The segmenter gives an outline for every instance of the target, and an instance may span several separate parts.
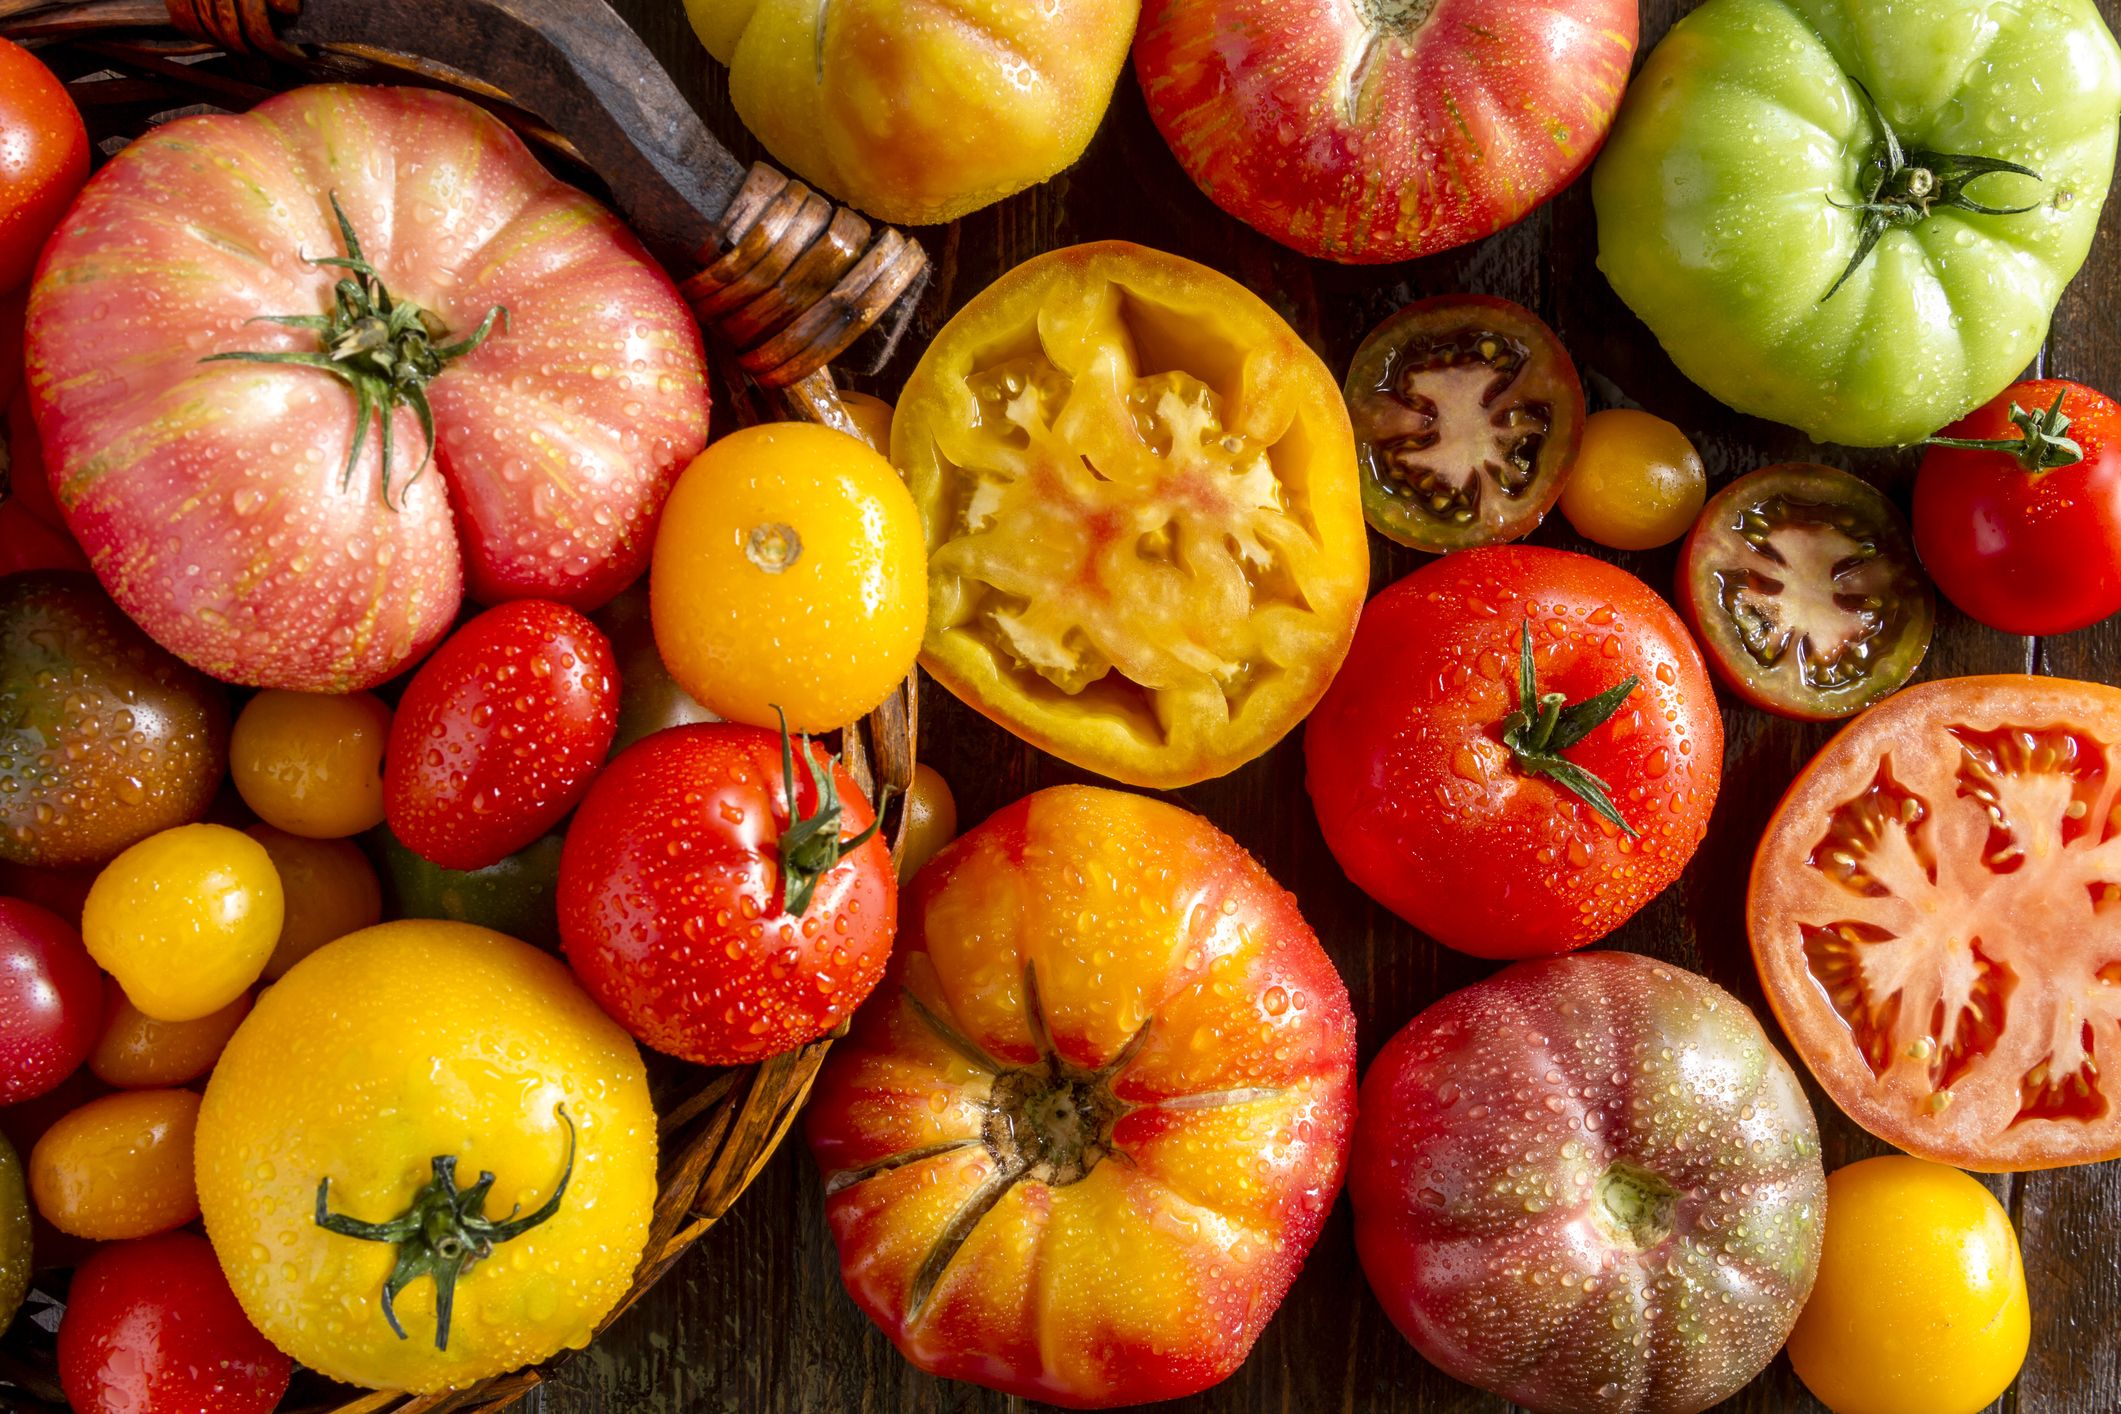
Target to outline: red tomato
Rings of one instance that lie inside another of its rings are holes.
[[[643,571],[668,485],[705,443],[707,398],[700,332],[673,285],[614,215],[549,175],[502,123],[463,99],[414,89],[317,85],[274,96],[245,114],[182,118],[135,139],[92,180],[54,239],[29,305],[27,363],[52,484],[72,530],[120,604],[160,643],[219,678],[261,686],[339,692],[371,686],[399,672],[446,633],[466,588],[482,601],[541,596],[591,608]],[[351,233],[378,272],[348,308],[334,302]],[[258,363],[252,357],[316,359],[321,341],[387,339],[367,361]],[[381,283],[397,311],[387,331],[352,306],[384,307]],[[258,322],[267,315],[325,318],[323,329]],[[433,411],[432,466],[418,408]],[[373,393],[389,405],[380,419],[359,411]]]
[[[15,898],[0,898],[0,1106],[10,1105],[49,1092],[84,1063],[95,1046],[102,1020],[104,983],[77,930],[46,909]]]
[[[278,1404],[291,1379],[292,1363],[248,1322],[207,1240],[180,1232],[104,1246],[82,1263],[73,1278],[58,1336],[60,1379],[69,1403],[80,1414],[266,1414]]]
[[[584,615],[562,604],[527,599],[489,610],[459,629],[415,674],[401,699],[390,730],[384,776],[385,813],[393,835],[421,856],[447,870],[485,869],[540,838],[575,806],[604,762],[616,729],[620,687],[610,642]]]
[[[26,389],[18,386],[6,412],[6,449],[4,462],[0,462],[0,575],[35,569],[89,569],[88,561],[66,529],[50,492]]]
[[[783,763],[787,737],[734,723],[673,727],[646,738],[613,759],[576,812],[563,848],[559,886],[560,931],[567,956],[589,992],[636,1037],[656,1049],[704,1064],[743,1064],[792,1049],[829,1032],[870,993],[883,971],[897,922],[893,866],[854,778],[817,744],[804,742],[808,760],[791,787]]]
[[[1349,262],[1399,261],[1464,244],[1517,221],[1587,169],[1614,118],[1638,38],[1637,0],[1150,0],[1144,6],[1133,59],[1152,117],[1190,176],[1218,205],[1271,237],[1307,254]]]
[[[0,40],[0,290],[12,290],[29,278],[47,239],[89,174],[89,144],[81,116],[63,83],[35,56],[12,41]]]
[[[2084,385],[2049,379],[2015,384],[1932,440],[1994,441],[1988,449],[1935,445],[1925,454],[1914,490],[1913,517],[1916,549],[1941,591],[1971,617],[2005,632],[2046,636],[2082,628],[2121,611],[2121,404]]]
[[[1538,547],[1506,546],[1453,553],[1392,585],[1367,605],[1347,662],[1311,719],[1306,735],[1307,782],[1327,843],[1353,882],[1439,942],[1481,957],[1524,957],[1568,951],[1605,936],[1676,879],[1701,841],[1720,780],[1723,736],[1714,693],[1699,653],[1671,608],[1636,577],[1588,556]],[[1528,634],[1536,700],[1525,703],[1521,678]]]

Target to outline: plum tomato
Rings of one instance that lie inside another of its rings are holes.
[[[76,929],[46,909],[20,899],[0,897],[0,1106],[11,1105],[51,1091],[82,1065],[94,1047],[102,1017],[105,983]]]
[[[37,1140],[30,1156],[29,1181],[37,1211],[60,1232],[101,1242],[143,1237],[177,1228],[200,1215],[192,1158],[201,1096],[183,1089],[127,1090],[94,1099],[58,1120]]]
[[[270,1414],[285,1393],[292,1374],[291,1362],[248,1322],[208,1242],[191,1233],[172,1233],[105,1247],[89,1257],[74,1275],[58,1336],[59,1380],[76,1414]]]
[[[441,868],[464,871],[486,868],[530,844],[558,824],[580,799],[606,758],[617,723],[620,684],[611,646],[601,631],[579,611],[550,601],[519,600],[486,611],[459,629],[415,672],[392,717],[383,773],[383,797],[392,836]]]
[[[1417,301],[1401,309],[1368,334],[1354,356],[1344,389],[1360,457],[1363,510],[1371,526],[1390,539],[1420,550],[1439,552],[1520,539],[1535,530],[1559,498],[1583,436],[1585,405],[1577,370],[1554,334],[1535,314],[1509,301],[1489,296],[1453,296]]]
[[[1718,986],[1684,969],[1633,953],[1595,952],[1518,964],[1432,1004],[1385,1045],[1362,1083],[1350,1181],[1357,1251],[1369,1282],[1402,1334],[1443,1371],[1541,1414],[1695,1414],[1738,1390],[1774,1358],[1814,1283],[1827,1207],[1818,1131],[1797,1079],[1746,1007]]]
[[[1957,1170],[1902,1155],[1866,1159],[1835,1171],[1827,1180],[1827,1223],[1816,1285],[1788,1343],[1791,1364],[1808,1389],[1835,1414],[1978,1414],[2006,1391],[2024,1361],[2030,1338],[2028,1295],[2018,1244],[2009,1216],[1988,1189]]]
[[[246,992],[216,1012],[189,1021],[167,1022],[146,1016],[116,986],[106,989],[102,1029],[87,1063],[97,1079],[121,1089],[161,1088],[186,1084],[209,1072],[235,1029],[250,1010],[251,1000]]]
[[[1905,686],[1926,655],[1935,622],[1934,591],[1918,566],[1906,520],[1881,492],[1846,472],[1819,465],[1786,463],[1742,475],[1711,498],[1683,546],[1678,565],[1678,602],[1721,681],[1752,706],[1804,721],[1850,716]]]
[[[1199,817],[1162,801],[1096,787],[1053,787],[1010,805],[945,849],[909,886],[905,930],[884,986],[826,1058],[806,1116],[846,1287],[861,1308],[922,1370],[1069,1407],[1107,1407],[1181,1397],[1219,1382],[1239,1367],[1303,1264],[1340,1187],[1353,1117],[1355,1032],[1346,988],[1295,903],[1240,846]]]
[[[0,291],[12,291],[28,279],[46,242],[89,175],[89,142],[82,118],[64,83],[32,53],[12,41],[0,40],[0,131],[7,135],[0,147]]]
[[[44,866],[101,863],[148,834],[198,819],[206,812],[226,766],[229,731],[224,689],[162,650],[124,617],[89,574],[41,570],[0,578],[0,699],[6,715],[0,730],[0,857],[17,864]]]
[[[2052,635],[2083,628],[2121,610],[2121,406],[2093,389],[2060,380],[2038,380],[2015,384],[1932,440],[1914,486],[1914,544],[1939,589],[1963,611],[1983,623],[2013,634]]]
[[[921,519],[905,486],[883,455],[859,439],[815,424],[778,422],[741,429],[711,444],[682,474],[665,507],[650,571],[654,636],[664,662],[686,692],[718,716],[758,727],[774,727],[779,710],[796,731],[827,731],[855,721],[884,701],[913,669],[927,619],[928,589]]]
[[[559,869],[564,847],[563,833],[549,834],[486,868],[474,871],[453,871],[436,866],[399,842],[386,831],[382,833],[383,862],[388,884],[392,916],[460,922],[499,932],[551,953],[561,950],[557,906]]]
[[[1278,742],[1313,706],[1345,655],[1368,584],[1368,553],[1347,414],[1326,366],[1264,301],[1226,276],[1184,259],[1120,241],[1050,251],[1019,266],[965,304],[931,344],[905,386],[893,427],[893,456],[921,509],[929,549],[930,615],[921,663],[943,687],[1029,742],[1067,761],[1132,784],[1171,789],[1233,770]]]
[[[2035,1169],[2121,1157],[2121,1070],[2111,1055],[2121,961],[2121,865],[2114,842],[2121,813],[2121,689],[2060,679],[2007,675],[1955,679],[1912,686],[1862,715],[1832,739],[1797,776],[1768,826],[1754,859],[1747,904],[1751,946],[1770,1005],[1822,1088],[1853,1121],[1912,1155],[1987,1172]]]
[[[383,820],[385,756],[393,719],[391,708],[370,692],[338,695],[267,689],[251,698],[238,717],[230,742],[231,776],[245,804],[265,822],[291,834],[312,838],[337,838],[359,833]]]
[[[142,1012],[161,1021],[191,1021],[219,1011],[251,987],[274,951],[285,918],[284,888],[266,849],[253,838],[222,825],[198,824],[165,831],[129,848],[99,874],[84,908],[82,933],[90,953]]]
[[[1619,550],[1646,550],[1666,545],[1684,535],[1694,525],[1707,495],[1704,463],[1684,433],[1673,423],[1637,409],[1615,408],[1594,413],[1586,420],[1580,450],[1561,492],[1559,506],[1577,533],[1597,543]]]
[[[244,831],[265,849],[282,884],[284,920],[263,974],[265,980],[277,980],[299,961],[329,941],[377,923],[382,917],[381,885],[374,867],[356,843],[342,839],[308,839],[260,823]]]
[[[645,579],[625,590],[591,616],[610,643],[619,678],[619,701],[616,726],[609,752],[612,757],[646,736],[668,727],[719,720],[687,693],[670,674],[654,641],[649,591]]]
[[[918,763],[903,804],[904,818],[899,838],[897,869],[899,881],[903,884],[957,836],[958,816],[953,793],[944,777],[928,763]]]
[[[21,1159],[4,1135],[0,1135],[0,1332],[5,1332],[17,1313],[26,1294],[33,1267],[31,1208]]]
[[[818,744],[739,724],[705,724],[661,731],[622,753],[600,776],[569,827],[559,869],[559,924],[567,957],[590,994],[638,1039],[663,1052],[704,1064],[745,1064],[793,1049],[832,1031],[872,990],[883,972],[896,926],[896,884],[888,854],[856,779]]]
[[[1638,39],[1637,6],[1625,0],[1146,0],[1134,63],[1153,120],[1194,182],[1223,209],[1296,251],[1346,262],[1388,262],[1424,256],[1475,240],[1517,221],[1587,169],[1616,113]]]
[[[1366,608],[1349,661],[1306,728],[1307,785],[1328,846],[1353,882],[1435,940],[1481,957],[1525,957],[1570,951],[1608,934],[1676,879],[1701,841],[1721,778],[1723,730],[1707,671],[1675,613],[1634,575],[1586,556],[1540,547],[1504,546],[1447,555],[1384,590]]]

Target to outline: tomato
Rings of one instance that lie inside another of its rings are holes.
[[[1241,1364],[1307,1256],[1340,1186],[1353,1116],[1355,1033],[1346,989],[1291,897],[1240,846],[1199,817],[1153,799],[1092,787],[1055,787],[1012,804],[947,848],[909,887],[904,932],[885,985],[825,1060],[806,1117],[846,1287],[862,1309],[922,1370],[1069,1407],[1105,1407],[1185,1396],[1221,1381]]]
[[[371,693],[330,695],[268,689],[252,698],[238,717],[230,742],[231,776],[246,805],[266,822],[291,834],[314,838],[339,838],[371,828],[385,817],[385,757],[394,717],[390,708]]]
[[[954,796],[946,780],[930,764],[919,763],[903,803],[904,816],[897,860],[897,876],[902,885],[958,835],[958,816]]]
[[[1404,545],[1437,552],[1518,539],[1535,530],[1557,499],[1577,452],[1585,421],[1584,400],[1575,366],[1550,329],[1531,312],[1506,300],[1484,295],[1428,299],[1405,306],[1367,335],[1352,362],[1345,389],[1361,459],[1363,511],[1374,530]]]
[[[0,575],[39,569],[88,570],[88,561],[67,531],[51,495],[26,389],[18,385],[13,398],[6,404],[6,434],[4,451],[0,451]],[[12,356],[19,363],[20,321],[0,312],[0,348],[0,361]],[[18,295],[3,302],[14,306],[22,296]]]
[[[243,114],[193,117],[151,128],[98,172],[52,243],[28,310],[28,375],[51,477],[68,524],[121,604],[157,641],[214,676],[253,685],[335,693],[377,685],[417,659],[448,630],[466,589],[482,602],[536,596],[593,608],[640,574],[667,485],[705,442],[708,398],[699,329],[673,285],[613,214],[550,176],[501,122],[466,100],[419,89],[327,85],[276,95]],[[356,329],[387,342],[372,360],[313,361]],[[356,278],[345,306],[334,293],[362,239],[378,274]],[[324,320],[320,328],[258,322],[291,315]],[[432,447],[419,411],[432,409]]]
[[[1589,557],[1551,549],[1513,546],[1463,552],[1432,563],[1382,592],[1366,609],[1349,662],[1310,721],[1305,738],[1308,789],[1328,846],[1354,883],[1439,942],[1480,957],[1522,957],[1570,951],[1609,933],[1677,878],[1702,839],[1721,776],[1722,723],[1701,657],[1671,609],[1633,575]]]
[[[262,976],[275,981],[322,944],[379,922],[382,914],[381,886],[374,868],[356,844],[341,839],[312,840],[260,824],[244,832],[264,847],[282,884],[284,905],[281,929]]]
[[[2115,967],[2107,912],[2121,897],[2103,852],[2115,829],[2115,793],[2121,782],[2121,689],[2067,680],[2010,675],[1962,678],[1912,686],[1857,718],[1815,756],[1786,793],[1756,852],[1746,907],[1753,951],[1770,1004],[1821,1086],[1856,1123],[1916,1156],[1989,1172],[2031,1169],[2121,1157],[2121,1077],[2106,1059]]]
[[[1752,706],[1806,721],[1850,716],[1903,687],[1925,658],[1935,623],[1934,591],[1919,569],[1907,523],[1883,493],[1846,472],[1811,464],[1784,464],[1746,473],[1709,501],[1684,544],[1678,566],[1678,601],[1719,679]]]
[[[636,1047],[571,980],[561,962],[502,935],[460,924],[407,921],[379,925],[322,947],[261,995],[210,1078],[198,1125],[197,1172],[206,1228],[246,1314],[274,1343],[303,1364],[342,1382],[421,1393],[460,1387],[582,1344],[625,1292],[647,1236],[656,1189],[656,1120]],[[397,1243],[372,1226],[410,1216],[418,1225]]]
[[[1148,0],[1133,60],[1151,115],[1187,173],[1222,209],[1304,254],[1371,264],[1428,255],[1481,238],[1522,218],[1585,171],[1612,122],[1638,39],[1634,0],[1220,0]]]
[[[1997,11],[1985,0],[1950,0],[1881,12],[1863,0],[1711,0],[1679,21],[1638,73],[1593,178],[1601,270],[1688,376],[1736,409],[1797,425],[1818,440],[1870,446],[1917,441],[1991,397],[2034,359],[2061,291],[2087,256],[2114,167],[2121,84],[2121,52],[2092,0]]]
[[[130,1000],[148,1017],[167,1022],[195,1021],[228,1006],[257,980],[275,948],[284,919],[284,889],[265,847],[242,833],[220,825],[200,824],[165,831],[133,846],[106,867],[93,885],[83,912],[83,936],[91,956],[114,977]]]
[[[1544,1414],[1695,1414],[1735,1392],[1769,1363],[1796,1321],[1819,1266],[1826,1192],[1817,1128],[1796,1077],[1743,1004],[1701,976],[1635,953],[1597,952],[1519,964],[1431,1005],[1386,1044],[1363,1081],[1350,1182],[1357,1250],[1369,1282],[1402,1334],[1444,1372]]]
[[[201,1097],[184,1089],[128,1090],[90,1101],[54,1123],[37,1141],[30,1156],[29,1181],[38,1212],[61,1232],[98,1241],[143,1237],[177,1228],[200,1214],[193,1174],[194,1139]]]
[[[209,805],[227,760],[228,723],[224,691],[156,646],[124,617],[86,574],[36,571],[0,579],[0,701],[6,708],[0,729],[0,855],[15,863],[43,866],[100,863],[148,834],[201,817]]]
[[[129,1089],[180,1086],[198,1078],[210,1070],[231,1035],[250,1009],[251,999],[246,992],[216,1012],[193,1020],[174,1022],[159,1021],[138,1010],[117,987],[106,988],[102,1028],[87,1062],[95,1075],[109,1085]]]
[[[32,1222],[26,1181],[20,1159],[5,1137],[0,1135],[0,1331],[6,1330],[23,1302],[33,1269]]]
[[[619,681],[610,643],[584,615],[561,604],[529,599],[491,609],[464,626],[419,668],[406,689],[391,725],[383,775],[386,812],[393,837],[441,867],[458,870],[482,869],[528,845],[560,822],[579,800],[606,756],[617,724]]]
[[[742,1064],[784,1052],[831,1032],[870,992],[883,972],[896,926],[896,887],[890,859],[857,782],[823,748],[803,740],[799,774],[787,734],[720,724],[676,728],[654,735],[621,754],[599,778],[569,828],[559,869],[559,924],[568,959],[591,994],[636,1037],[658,1050],[704,1064]]]
[[[608,638],[617,668],[620,688],[617,723],[609,752],[613,756],[642,738],[666,727],[718,720],[679,685],[666,669],[654,640],[648,587],[645,581],[631,586],[597,612],[593,621]]]
[[[2085,627],[2121,610],[2121,406],[2093,389],[2060,380],[2035,380],[2013,385],[1946,431],[1924,457],[1913,495],[1914,540],[1923,563],[1947,597],[1973,618],[2012,634],[2053,635]],[[1988,447],[1953,446],[1953,442],[1992,442]]]
[[[950,221],[1059,173],[1079,158],[1099,124],[1126,58],[1140,0],[1070,0],[1070,4],[905,6],[894,0],[841,0],[825,9],[808,0],[685,0],[692,24],[709,53],[729,67],[729,95],[741,119],[784,168],[886,222],[926,225]]]
[[[1577,533],[1600,544],[1620,550],[1649,550],[1675,541],[1694,524],[1706,498],[1706,472],[1699,454],[1678,426],[1640,410],[1616,407],[1592,414],[1585,422],[1581,448],[1560,496],[1559,506]]]
[[[174,1233],[104,1248],[85,1261],[72,1280],[58,1338],[60,1377],[70,1405],[80,1414],[265,1414],[276,1407],[291,1380],[291,1362],[247,1322],[207,1242],[189,1233]]]
[[[462,922],[503,933],[554,953],[560,949],[557,896],[564,835],[552,833],[494,864],[476,871],[445,870],[411,851],[385,832],[382,840],[393,916]]]
[[[654,636],[665,665],[690,695],[718,716],[760,727],[774,726],[780,710],[794,731],[825,731],[854,722],[885,700],[913,668],[927,617],[928,591],[920,516],[899,477],[881,454],[856,439],[812,423],[780,423],[744,428],[712,444],[681,477],[664,511],[651,568]]]
[[[966,304],[933,341],[907,382],[893,425],[893,455],[922,511],[929,554],[930,614],[921,662],[942,686],[1028,741],[1074,764],[1141,786],[1176,787],[1225,773],[1265,752],[1309,712],[1344,657],[1368,583],[1368,556],[1347,413],[1323,363],[1262,300],[1233,281],[1190,260],[1109,241],[1047,253],[1019,266]]]
[[[49,236],[89,175],[89,144],[82,118],[64,84],[34,54],[11,41],[0,40],[0,131],[7,135],[0,147],[0,290],[12,290],[28,279]]]
[[[104,982],[75,929],[58,916],[36,905],[15,898],[0,898],[0,1106],[11,1105],[50,1091],[82,1065],[94,1047],[103,1005]]]
[[[874,448],[888,453],[895,412],[893,405],[875,396],[852,389],[842,389],[839,394],[843,407],[864,439]]]

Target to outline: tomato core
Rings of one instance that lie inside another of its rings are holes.
[[[1403,40],[1425,25],[1433,14],[1439,0],[1356,0],[1355,8],[1363,23],[1374,32]]]
[[[1664,1242],[1675,1231],[1678,1190],[1656,1173],[1623,1160],[1612,1162],[1594,1183],[1591,1219],[1602,1237],[1613,1246],[1634,1252],[1649,1251]]]
[[[989,1103],[991,1108],[983,1128],[983,1141],[1004,1169],[1021,1169],[1025,1177],[1057,1188],[1080,1181],[1108,1154],[1112,1129],[1129,1108],[1111,1092],[1108,1075],[1074,1069],[1056,1057],[1052,1063],[1010,1070],[997,1077]]]
[[[1539,452],[1553,429],[1553,408],[1546,400],[1510,396],[1533,354],[1523,340],[1476,325],[1434,335],[1418,331],[1389,359],[1379,391],[1396,399],[1413,417],[1408,429],[1369,443],[1374,473],[1385,489],[1426,515],[1457,528],[1473,524],[1487,495],[1500,495],[1506,504],[1524,496],[1536,479]]]

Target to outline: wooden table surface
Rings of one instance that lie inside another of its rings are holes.
[[[1789,460],[1823,461],[1864,473],[1905,503],[1914,457],[1813,445],[1800,432],[1733,414],[1684,380],[1598,274],[1587,181],[1517,226],[1470,247],[1407,265],[1348,269],[1294,255],[1225,216],[1193,188],[1153,129],[1130,73],[1088,155],[1065,176],[946,228],[921,231],[937,271],[910,344],[932,335],[947,314],[1023,257],[1077,241],[1125,237],[1210,263],[1265,295],[1340,375],[1362,334],[1409,298],[1462,291],[1504,295],[1540,312],[1575,355],[1594,407],[1629,401],[1678,422],[1702,450],[1714,487],[1753,467]],[[1012,1411],[1027,1404],[911,1368],[843,1294],[813,1167],[798,1138],[784,1148],[733,1211],[604,1341],[569,1364],[542,1398],[542,1414]],[[1431,943],[1347,882],[1326,850],[1303,791],[1300,740],[1294,735],[1273,753],[1224,778],[1174,794],[1240,840],[1297,898],[1351,987],[1364,1062],[1422,1006],[1494,969]],[[2032,1349],[2019,1382],[1995,1407],[2016,1414],[2116,1414],[2121,1396],[2121,1164],[1989,1179],[2020,1231],[2033,1307]],[[1343,1200],[1281,1310],[1235,1377],[1173,1410],[1502,1411],[1509,1406],[1435,1372],[1392,1328],[1360,1277]],[[1706,974],[1752,1006],[1775,1036],[1748,953],[1742,897],[1753,846],[1787,780],[1833,732],[1726,704],[1725,784],[1705,843],[1684,878],[1603,944],[1665,958]],[[921,751],[951,781],[966,826],[1033,789],[1092,778],[1029,747],[927,685]],[[2109,202],[2088,264],[2062,301],[2038,369],[2121,391],[2121,197]],[[2121,681],[2121,620],[2065,637],[2032,641],[1987,630],[1944,606],[1924,678],[2015,670]],[[696,44],[677,0],[615,0],[724,140],[743,157],[763,156],[729,108],[722,72]],[[1819,1410],[1781,1359],[1722,1409],[1733,1411]],[[1808,1082],[1829,1170],[1888,1147],[1855,1128]],[[1373,588],[1409,573],[1425,558],[1372,537]],[[1621,555],[1599,550],[1669,592],[1673,552]],[[1643,53],[1690,3],[1643,0]],[[1534,540],[1583,548],[1556,514]],[[890,397],[919,349],[913,347],[873,390]],[[2121,0],[2099,0],[2112,24]]]

